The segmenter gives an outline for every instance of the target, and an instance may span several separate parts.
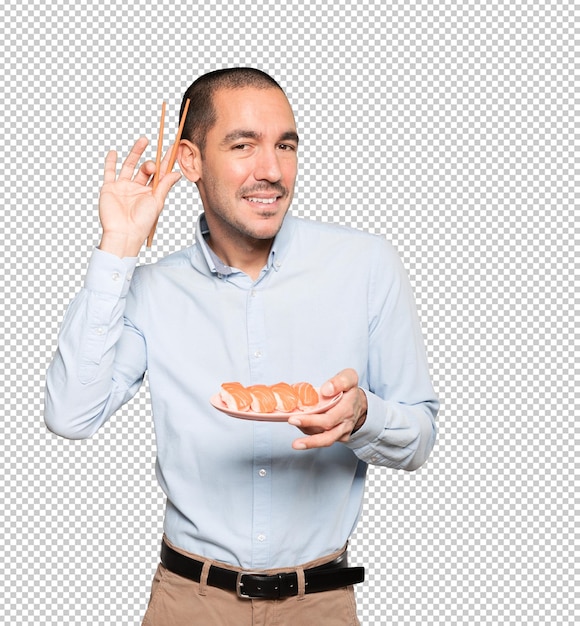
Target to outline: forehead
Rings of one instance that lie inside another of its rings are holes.
[[[211,130],[219,137],[237,129],[250,130],[262,134],[270,133],[281,134],[296,130],[295,119],[290,105],[284,93],[276,88],[258,88],[248,87],[235,89],[219,89],[214,95],[214,105],[217,116],[215,125]]]

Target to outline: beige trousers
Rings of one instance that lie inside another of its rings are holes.
[[[206,585],[210,561],[183,551],[167,543],[177,551],[204,562],[205,566],[199,583],[179,576],[167,570],[163,565],[159,565],[152,584],[151,597],[141,626],[360,626],[356,611],[353,586],[319,593],[303,594],[303,579],[299,595],[276,600],[242,599],[235,593]],[[324,558],[304,564],[297,570],[318,566],[330,561],[339,556],[339,552]],[[239,569],[220,563],[215,564],[238,572]],[[268,570],[269,574],[285,570]]]

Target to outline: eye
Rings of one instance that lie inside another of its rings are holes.
[[[290,144],[279,144],[279,149],[283,151],[295,151],[296,149],[296,147]]]
[[[249,148],[250,147],[249,144],[238,144],[233,146],[233,150],[245,150]]]

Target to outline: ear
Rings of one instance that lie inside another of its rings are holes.
[[[196,183],[201,176],[201,155],[197,145],[188,140],[181,139],[177,154],[177,160],[184,176],[189,180]]]

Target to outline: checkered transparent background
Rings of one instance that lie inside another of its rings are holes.
[[[2,89],[1,264],[3,268],[0,431],[2,566],[0,570],[0,623],[14,625],[138,625],[158,556],[163,500],[154,478],[154,443],[146,388],[90,441],[72,442],[49,435],[42,422],[43,379],[66,305],[82,284],[87,259],[100,234],[96,206],[105,151],[113,147],[124,154],[140,133],[155,139],[161,101],[168,101],[167,143],[174,134],[180,95],[198,74],[227,65],[253,65],[271,72],[285,87],[295,109],[301,137],[301,168],[294,214],[384,233],[400,251],[415,289],[435,384],[442,401],[439,443],[425,466],[414,474],[372,468],[362,518],[352,542],[352,563],[367,565],[368,582],[358,587],[359,614],[364,625],[575,624],[576,429],[574,425],[576,264],[575,116],[577,112],[574,3],[561,1],[444,1],[224,2],[94,2],[5,0],[1,20]],[[141,255],[146,263],[191,243],[199,203],[193,190],[182,181],[167,202],[152,250]]]

